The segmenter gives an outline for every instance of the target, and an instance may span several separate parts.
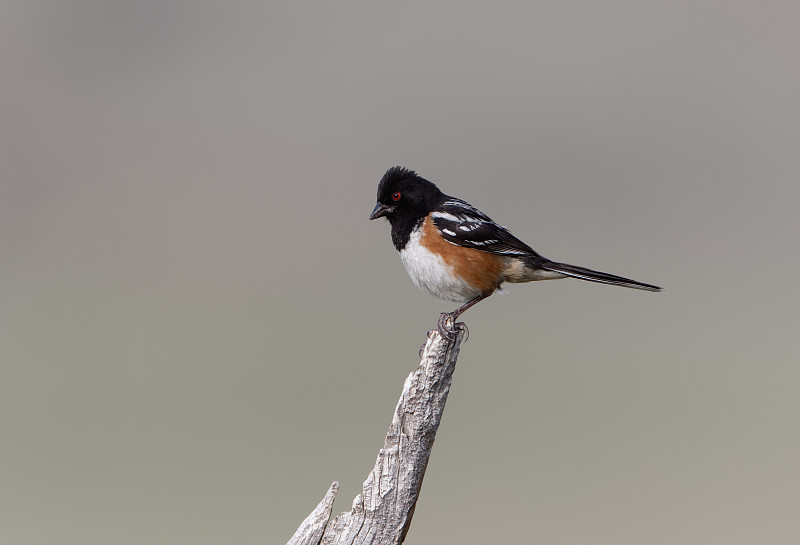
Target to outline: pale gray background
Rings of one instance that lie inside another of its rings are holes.
[[[494,297],[464,315],[473,335],[464,347],[408,543],[682,544],[796,544],[800,538],[800,361],[797,283],[800,186],[800,6],[794,1],[435,2],[103,1],[38,2],[2,2],[0,18],[0,542],[11,544],[283,544],[336,478],[343,484],[335,512],[346,511],[370,470],[406,375],[417,365],[417,350],[439,312],[453,308],[416,291],[400,265],[385,222],[367,222],[379,177],[392,164],[409,166],[484,210],[548,257],[664,285],[666,293],[652,294],[568,280],[511,287],[512,296]]]

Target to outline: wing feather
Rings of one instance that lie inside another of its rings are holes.
[[[493,254],[511,257],[541,257],[532,248],[517,238],[504,227],[497,224],[481,211],[462,200],[450,197],[432,214],[434,223],[448,243],[464,247],[472,248]]]

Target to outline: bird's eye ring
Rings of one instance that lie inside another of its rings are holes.
[[[401,197],[401,193],[399,192],[397,192],[392,195],[392,200],[394,201],[398,201]]]

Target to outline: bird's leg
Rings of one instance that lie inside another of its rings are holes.
[[[451,340],[455,337],[453,334],[457,329],[461,329],[465,330],[468,336],[468,330],[465,324],[457,324],[456,321],[461,314],[482,300],[490,296],[492,292],[480,294],[452,312],[441,313],[438,322],[438,329],[442,336]]]

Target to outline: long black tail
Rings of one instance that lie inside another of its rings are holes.
[[[606,273],[601,272],[578,266],[568,264],[549,261],[537,264],[543,269],[563,274],[567,276],[584,280],[600,283],[616,285],[630,288],[656,292],[662,291],[661,287]]]

